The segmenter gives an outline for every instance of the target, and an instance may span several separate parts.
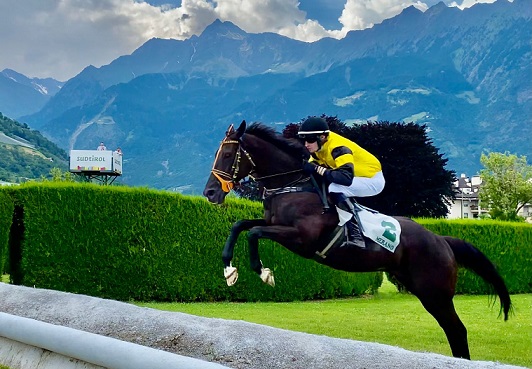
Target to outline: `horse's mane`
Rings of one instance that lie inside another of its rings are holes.
[[[309,158],[309,153],[305,148],[298,140],[294,139],[290,139],[286,138],[279,134],[273,129],[259,122],[255,122],[248,126],[246,130],[246,134],[252,135],[274,145],[276,147],[292,156],[299,158]]]

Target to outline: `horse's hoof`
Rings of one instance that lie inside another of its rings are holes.
[[[275,282],[274,277],[270,269],[268,268],[262,268],[261,274],[260,277],[264,283],[266,283],[271,286],[273,287],[275,286]]]
[[[226,280],[228,286],[231,286],[235,284],[238,278],[238,275],[237,268],[231,266],[224,268],[224,276]]]

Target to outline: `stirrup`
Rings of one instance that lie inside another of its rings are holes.
[[[345,241],[339,246],[342,247],[353,247],[353,246],[361,248],[366,248],[365,240],[357,238],[350,240],[346,235],[346,241]]]
[[[366,248],[365,242],[363,240],[359,239],[354,239],[356,240],[347,240],[339,247],[351,247],[353,246],[361,248]]]

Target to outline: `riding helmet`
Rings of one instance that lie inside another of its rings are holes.
[[[298,133],[300,135],[329,133],[329,127],[325,119],[317,117],[310,117],[305,120],[302,124]]]

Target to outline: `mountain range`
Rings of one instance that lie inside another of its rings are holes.
[[[39,79],[41,78],[29,78],[11,69],[4,69],[0,74],[0,110],[3,114],[12,118],[18,118],[22,116],[37,113],[49,100],[53,96],[61,89],[64,83],[51,78]]]
[[[475,174],[481,169],[480,154],[487,151],[509,152],[532,157],[532,3],[528,0],[499,0],[491,4],[478,4],[463,10],[440,3],[423,12],[411,6],[395,17],[362,31],[353,31],[341,40],[326,38],[309,44],[272,33],[250,34],[229,22],[214,21],[201,35],[184,40],[151,39],[129,55],[125,55],[100,68],[90,66],[55,90],[49,86],[50,93],[38,111],[31,111],[33,93],[8,110],[0,99],[0,112],[12,111],[13,117],[39,131],[63,149],[95,149],[102,140],[108,148],[121,147],[124,153],[124,174],[120,180],[128,185],[141,185],[198,194],[206,182],[218,144],[230,123],[261,121],[280,130],[288,123],[296,123],[310,115],[334,115],[347,124],[359,124],[368,121],[414,122],[426,125],[435,146],[449,159],[448,168],[459,173]],[[5,95],[4,81],[0,77],[0,98]]]

